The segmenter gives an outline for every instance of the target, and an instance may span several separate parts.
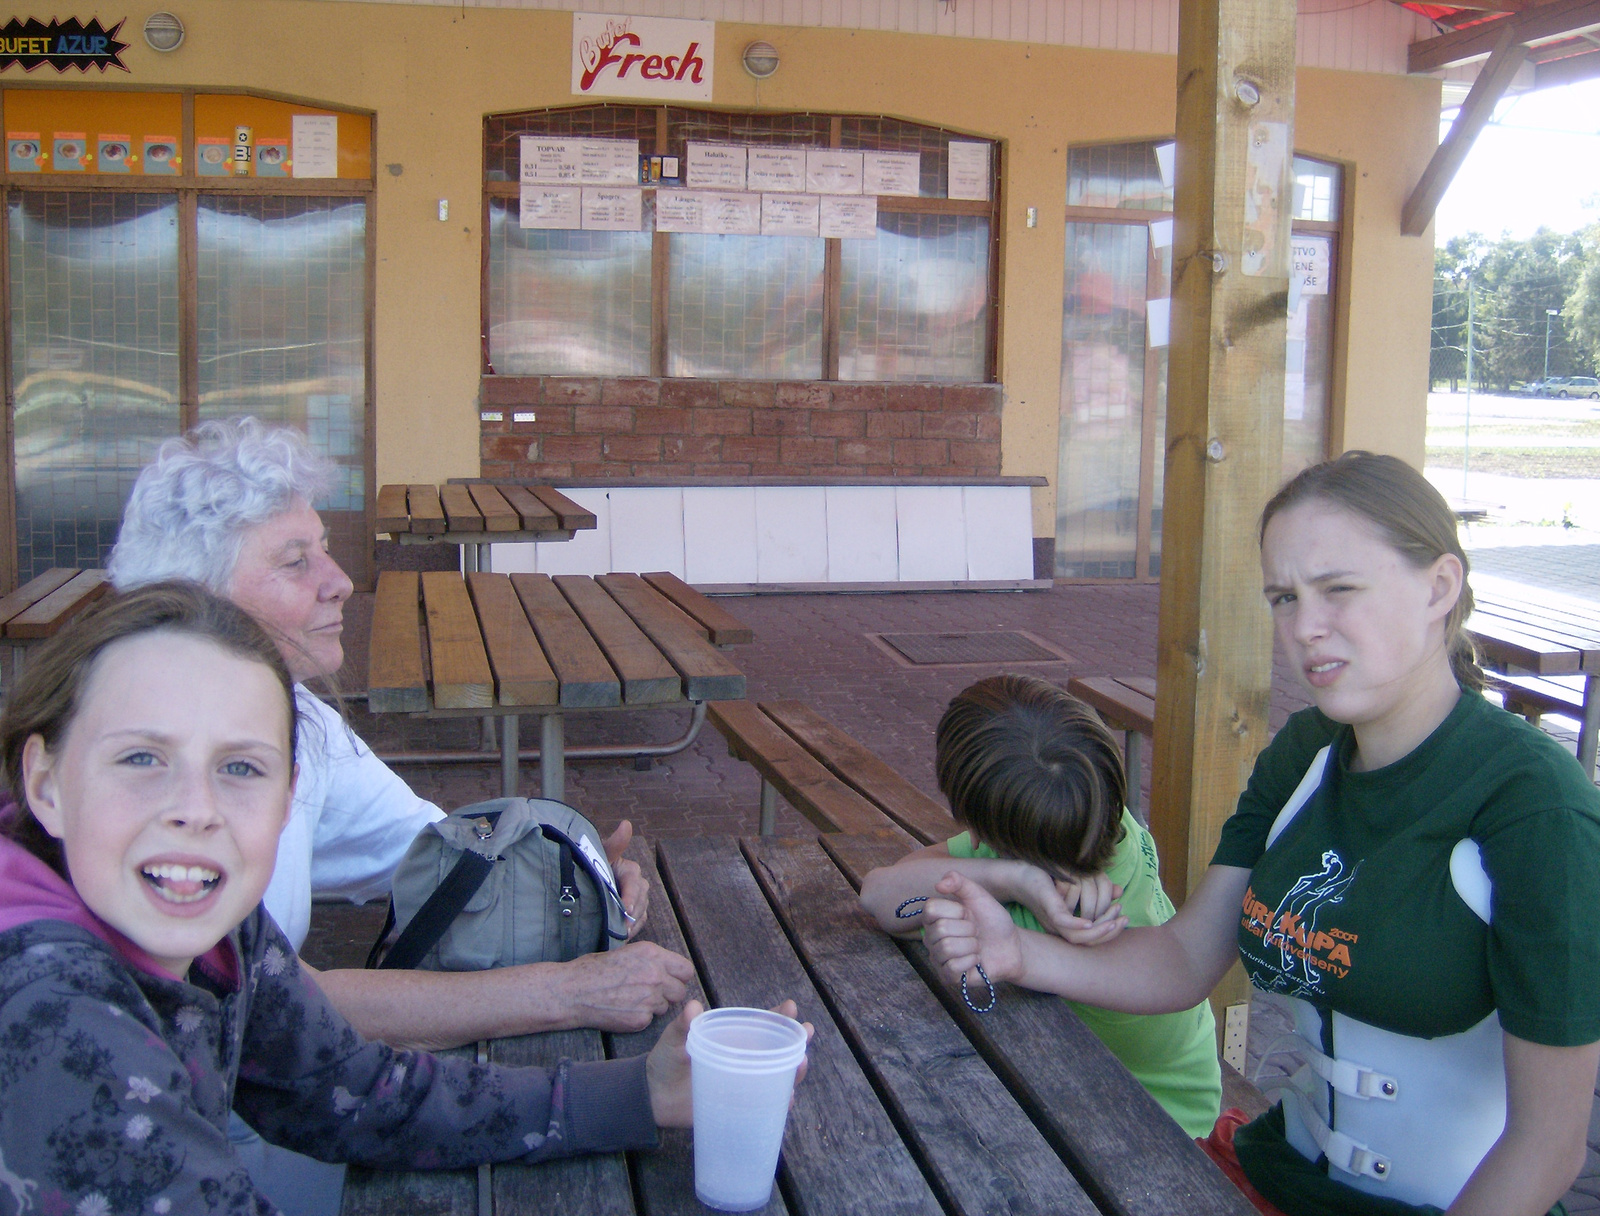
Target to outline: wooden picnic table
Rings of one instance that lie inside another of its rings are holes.
[[[603,755],[666,755],[691,743],[705,717],[705,702],[744,698],[745,676],[720,648],[754,639],[749,627],[669,573],[551,576],[534,574],[383,571],[377,583],[369,658],[368,703],[373,713],[402,712],[420,716],[490,715],[499,718],[503,794],[517,793],[519,717],[530,714],[541,717],[541,795],[559,800],[564,796],[564,714],[572,710],[692,707],[690,732],[675,744],[607,748]]]
[[[489,570],[488,545],[496,543],[565,541],[572,539],[577,531],[597,528],[597,516],[551,487],[477,482],[466,484],[453,482],[442,484],[388,484],[378,491],[376,532],[406,545],[447,543],[461,545],[468,571]]]
[[[10,645],[12,656],[12,679],[22,669],[26,647],[53,636],[68,622],[111,589],[106,571],[97,569],[51,568],[0,599],[0,633]]]
[[[1482,576],[1474,576],[1475,611],[1466,623],[1485,665],[1497,671],[1549,677],[1583,676],[1581,719],[1577,750],[1578,761],[1591,776],[1595,774],[1597,742],[1600,737],[1600,614],[1592,603],[1549,591]]]
[[[864,871],[903,855],[902,839],[837,833],[812,839],[722,837],[662,840],[653,854],[636,841],[634,851],[655,891],[643,936],[695,959],[698,977],[690,994],[711,1004],[768,1007],[790,997],[817,1030],[786,1130],[778,1186],[765,1212],[802,1216],[916,1216],[1053,1213],[1068,1216],[1251,1216],[1254,1209],[1061,1000],[1002,985],[994,1011],[974,1015],[934,972],[920,943],[899,944],[880,932],[856,904],[855,887]],[[705,1216],[694,1195],[691,1133],[667,1130],[656,1152],[603,1155],[531,1166],[498,1166],[444,1173],[380,1173],[352,1167],[345,1189],[344,1216],[456,1216],[551,1216],[566,1212],[619,1216]],[[650,1050],[667,1019],[636,1035],[575,1031],[497,1041],[478,1048],[487,1059],[516,1064],[631,1056]]]

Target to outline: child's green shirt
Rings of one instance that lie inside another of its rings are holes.
[[[1211,1134],[1220,1110],[1221,1084],[1213,1015],[1209,1003],[1204,1000],[1189,1010],[1166,1014],[1139,1016],[1071,1002],[1070,1006],[1190,1136],[1199,1138]],[[1131,928],[1161,925],[1176,913],[1160,884],[1156,846],[1150,833],[1125,809],[1121,821],[1126,832],[1105,872],[1109,879],[1125,888],[1120,903]],[[954,858],[995,858],[999,856],[985,844],[974,848],[969,833],[964,833],[948,841],[947,848]],[[1025,930],[1043,931],[1030,909],[1016,903],[1007,905],[1014,921]]]

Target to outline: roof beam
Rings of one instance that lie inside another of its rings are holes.
[[[1431,222],[1439,202],[1507,88],[1526,58],[1529,49],[1517,40],[1517,31],[1510,21],[1496,22],[1499,32],[1498,39],[1444,140],[1440,144],[1404,206],[1401,219],[1401,230],[1404,235],[1420,236]]]
[[[1413,74],[1436,71],[1473,61],[1491,53],[1507,26],[1513,29],[1516,41],[1526,44],[1576,34],[1587,29],[1600,28],[1600,0],[1552,0],[1511,16],[1479,23],[1411,44],[1408,53],[1408,71]]]
[[[1537,64],[1535,68],[1535,90],[1600,77],[1600,50],[1587,52]]]

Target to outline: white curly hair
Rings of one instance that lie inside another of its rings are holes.
[[[114,587],[122,591],[165,579],[182,578],[198,582],[220,595],[227,595],[245,531],[289,509],[297,498],[313,504],[329,492],[336,472],[333,463],[313,450],[303,433],[291,427],[268,425],[253,417],[203,422],[186,436],[164,442],[153,462],[140,472],[124,511],[118,540],[107,561]]]

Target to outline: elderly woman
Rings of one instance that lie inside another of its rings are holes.
[[[280,837],[277,864],[263,903],[298,950],[307,933],[313,896],[362,900],[387,894],[393,871],[420,827],[442,816],[438,808],[418,797],[350,731],[339,714],[304,688],[304,681],[336,672],[343,662],[342,617],[353,584],[328,553],[325,529],[312,504],[327,493],[334,470],[297,431],[246,420],[204,423],[186,438],[167,442],[135,483],[108,566],[118,590],[176,577],[201,583],[249,611],[274,637],[296,682],[300,713],[307,724],[295,753],[299,771],[290,818]],[[337,1009],[365,1036],[403,1047],[444,1048],[482,1039],[577,1027],[635,1031],[685,996],[690,962],[650,942],[631,942],[616,950],[563,963],[542,963],[471,973],[356,970],[321,971],[317,980]],[[642,924],[648,891],[637,866],[618,858],[632,833],[625,821],[608,843],[624,903]]]

